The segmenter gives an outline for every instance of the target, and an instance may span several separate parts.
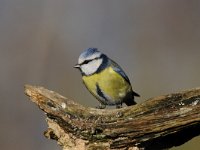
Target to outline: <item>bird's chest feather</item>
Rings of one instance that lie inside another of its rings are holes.
[[[97,84],[101,90],[107,95],[113,99],[118,99],[125,96],[127,92],[131,90],[131,87],[129,83],[127,83],[125,79],[111,68],[110,66],[102,71],[96,74],[94,74],[90,76],[83,76],[83,81],[86,86],[91,93],[95,94],[96,92]]]

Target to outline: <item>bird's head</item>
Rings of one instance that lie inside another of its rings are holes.
[[[81,70],[79,71],[83,72],[81,73],[87,76],[91,75],[95,73],[96,73],[104,68],[107,64],[108,60],[107,56],[99,51],[98,50],[97,48],[89,48],[85,50],[81,53],[81,54],[78,59],[78,64],[73,67],[77,68]]]

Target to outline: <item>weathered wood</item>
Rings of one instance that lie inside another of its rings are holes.
[[[46,137],[57,140],[58,144],[62,146],[64,150],[69,149],[131,149],[143,148],[148,149],[162,149],[183,144],[183,143],[200,134],[200,88],[197,88],[182,92],[152,98],[134,106],[126,107],[119,109],[98,109],[85,107],[54,92],[41,87],[26,85],[25,88],[25,92],[35,104],[47,114],[47,122],[49,127],[45,134]]]

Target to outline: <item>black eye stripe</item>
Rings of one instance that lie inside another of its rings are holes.
[[[93,60],[86,60],[82,63],[85,64],[87,64]]]
[[[87,64],[93,60],[86,60],[79,65],[82,65]]]
[[[98,57],[93,59],[87,60],[86,60],[79,65],[82,65],[87,64],[92,61],[95,60],[99,59],[101,57]]]

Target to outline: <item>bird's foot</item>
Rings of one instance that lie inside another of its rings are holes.
[[[106,105],[100,103],[98,106],[95,107],[98,109],[105,109],[106,107]]]
[[[122,108],[122,104],[117,104],[116,107],[116,109],[118,109]]]

